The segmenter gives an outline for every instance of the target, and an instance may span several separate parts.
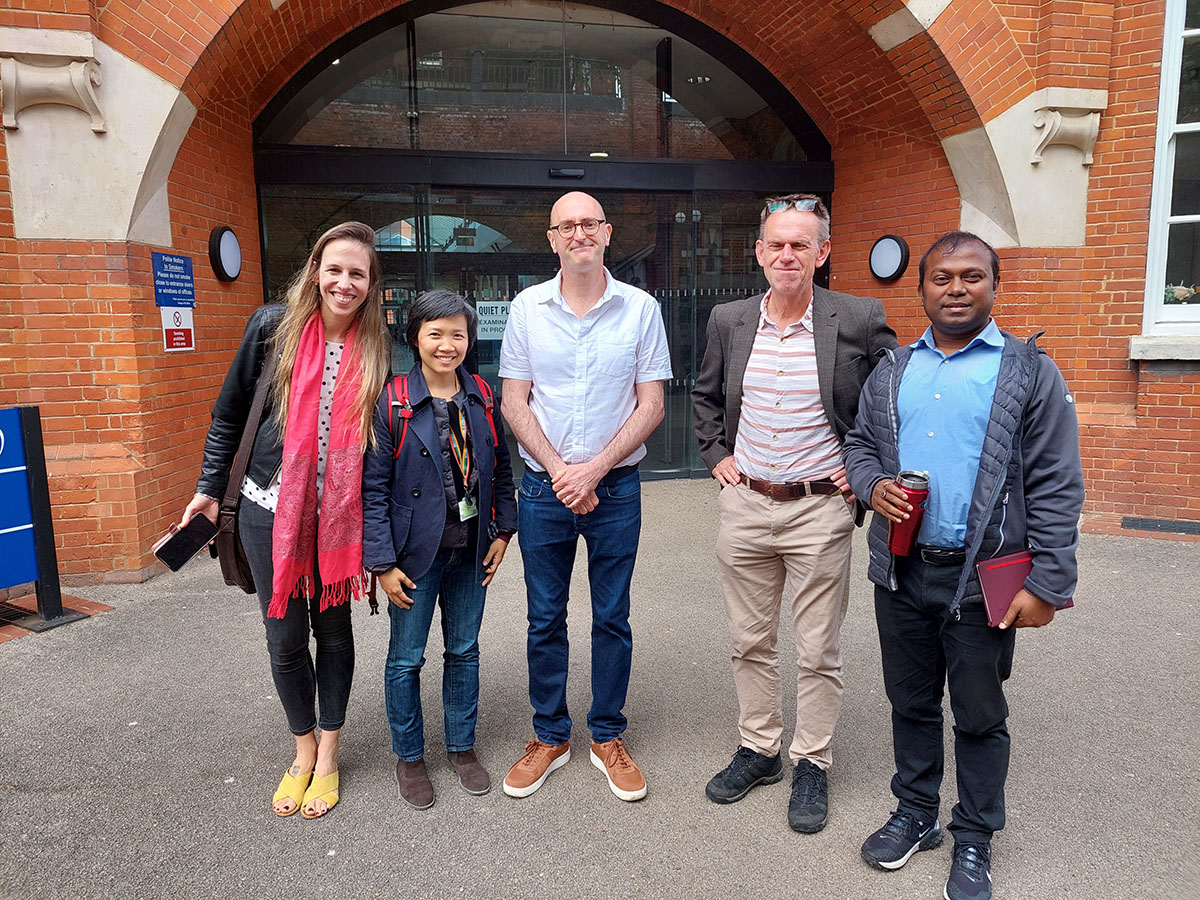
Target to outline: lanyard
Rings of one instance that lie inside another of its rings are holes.
[[[460,443],[453,428],[449,428],[449,440],[452,456],[463,477],[464,490],[466,490],[471,463],[467,441],[468,430],[465,417],[461,408],[454,404],[457,413],[463,441]]]

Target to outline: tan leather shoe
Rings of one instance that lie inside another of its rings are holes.
[[[524,756],[511,767],[504,780],[503,789],[506,794],[513,797],[527,797],[540,788],[550,773],[566,764],[570,757],[569,741],[558,745],[544,744],[535,738],[527,745]]]
[[[625,801],[636,801],[646,796],[647,790],[646,781],[621,740],[617,738],[601,744],[593,741],[591,745],[591,759],[594,765],[606,774],[610,788],[617,797]]]

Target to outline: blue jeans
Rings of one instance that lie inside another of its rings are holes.
[[[900,809],[930,820],[938,815],[944,762],[942,696],[948,684],[953,717],[958,800],[952,810],[949,829],[957,841],[986,843],[1005,823],[1004,787],[1009,764],[1010,740],[1006,722],[1008,709],[1002,685],[1012,671],[1016,629],[989,628],[983,601],[962,604],[960,621],[947,620],[947,612],[957,588],[961,566],[932,566],[915,557],[897,558],[897,592],[875,586],[875,607],[881,647],[885,688],[891,704],[896,772],[891,785]]]
[[[594,741],[605,742],[621,735],[627,725],[622,710],[625,703],[632,661],[632,634],[629,624],[630,588],[640,532],[641,516],[640,480],[636,470],[619,478],[603,480],[597,489],[599,504],[589,515],[575,515],[558,500],[547,475],[526,469],[520,486],[518,506],[518,531],[527,591],[529,624],[527,650],[531,704],[534,708],[533,725],[539,741],[558,745],[570,739],[572,723],[565,703],[568,666],[567,610],[571,577],[579,535],[586,541],[592,613],[591,644],[592,704],[587,718]]]
[[[460,548],[439,550],[429,570],[415,581],[416,587],[405,591],[414,602],[407,611],[389,602],[390,639],[385,671],[385,697],[394,753],[408,763],[424,757],[423,719],[420,694],[420,675],[435,606],[440,605],[444,652],[442,691],[446,750],[457,753],[474,747],[479,695],[479,637],[486,592],[476,571],[474,546]]]
[[[323,731],[340,729],[344,724],[353,675],[355,658],[349,601],[320,611],[322,589],[318,567],[314,564],[314,595],[310,601],[292,598],[283,619],[269,618],[267,612],[272,594],[273,564],[271,554],[274,513],[242,497],[238,515],[239,533],[253,574],[265,630],[274,683],[293,735],[303,735],[312,732],[318,723],[314,708],[319,700],[320,708],[319,725]],[[316,645],[315,665],[310,649],[310,631]]]

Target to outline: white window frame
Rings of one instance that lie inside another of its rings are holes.
[[[1177,124],[1180,85],[1180,72],[1185,38],[1200,38],[1200,27],[1185,30],[1186,0],[1167,0],[1164,27],[1164,45],[1160,75],[1160,92],[1153,185],[1151,202],[1143,334],[1159,336],[1200,336],[1200,304],[1165,304],[1164,297],[1169,224],[1200,223],[1200,215],[1170,216],[1176,144],[1176,137],[1181,134],[1200,133],[1200,122]]]

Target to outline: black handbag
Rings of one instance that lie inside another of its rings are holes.
[[[239,587],[248,594],[256,593],[252,571],[238,532],[237,516],[241,499],[241,490],[255,438],[260,426],[266,395],[269,390],[278,355],[271,351],[258,378],[251,409],[242,434],[225,494],[219,505],[217,520],[218,531],[214,543],[224,580],[227,585]]]

